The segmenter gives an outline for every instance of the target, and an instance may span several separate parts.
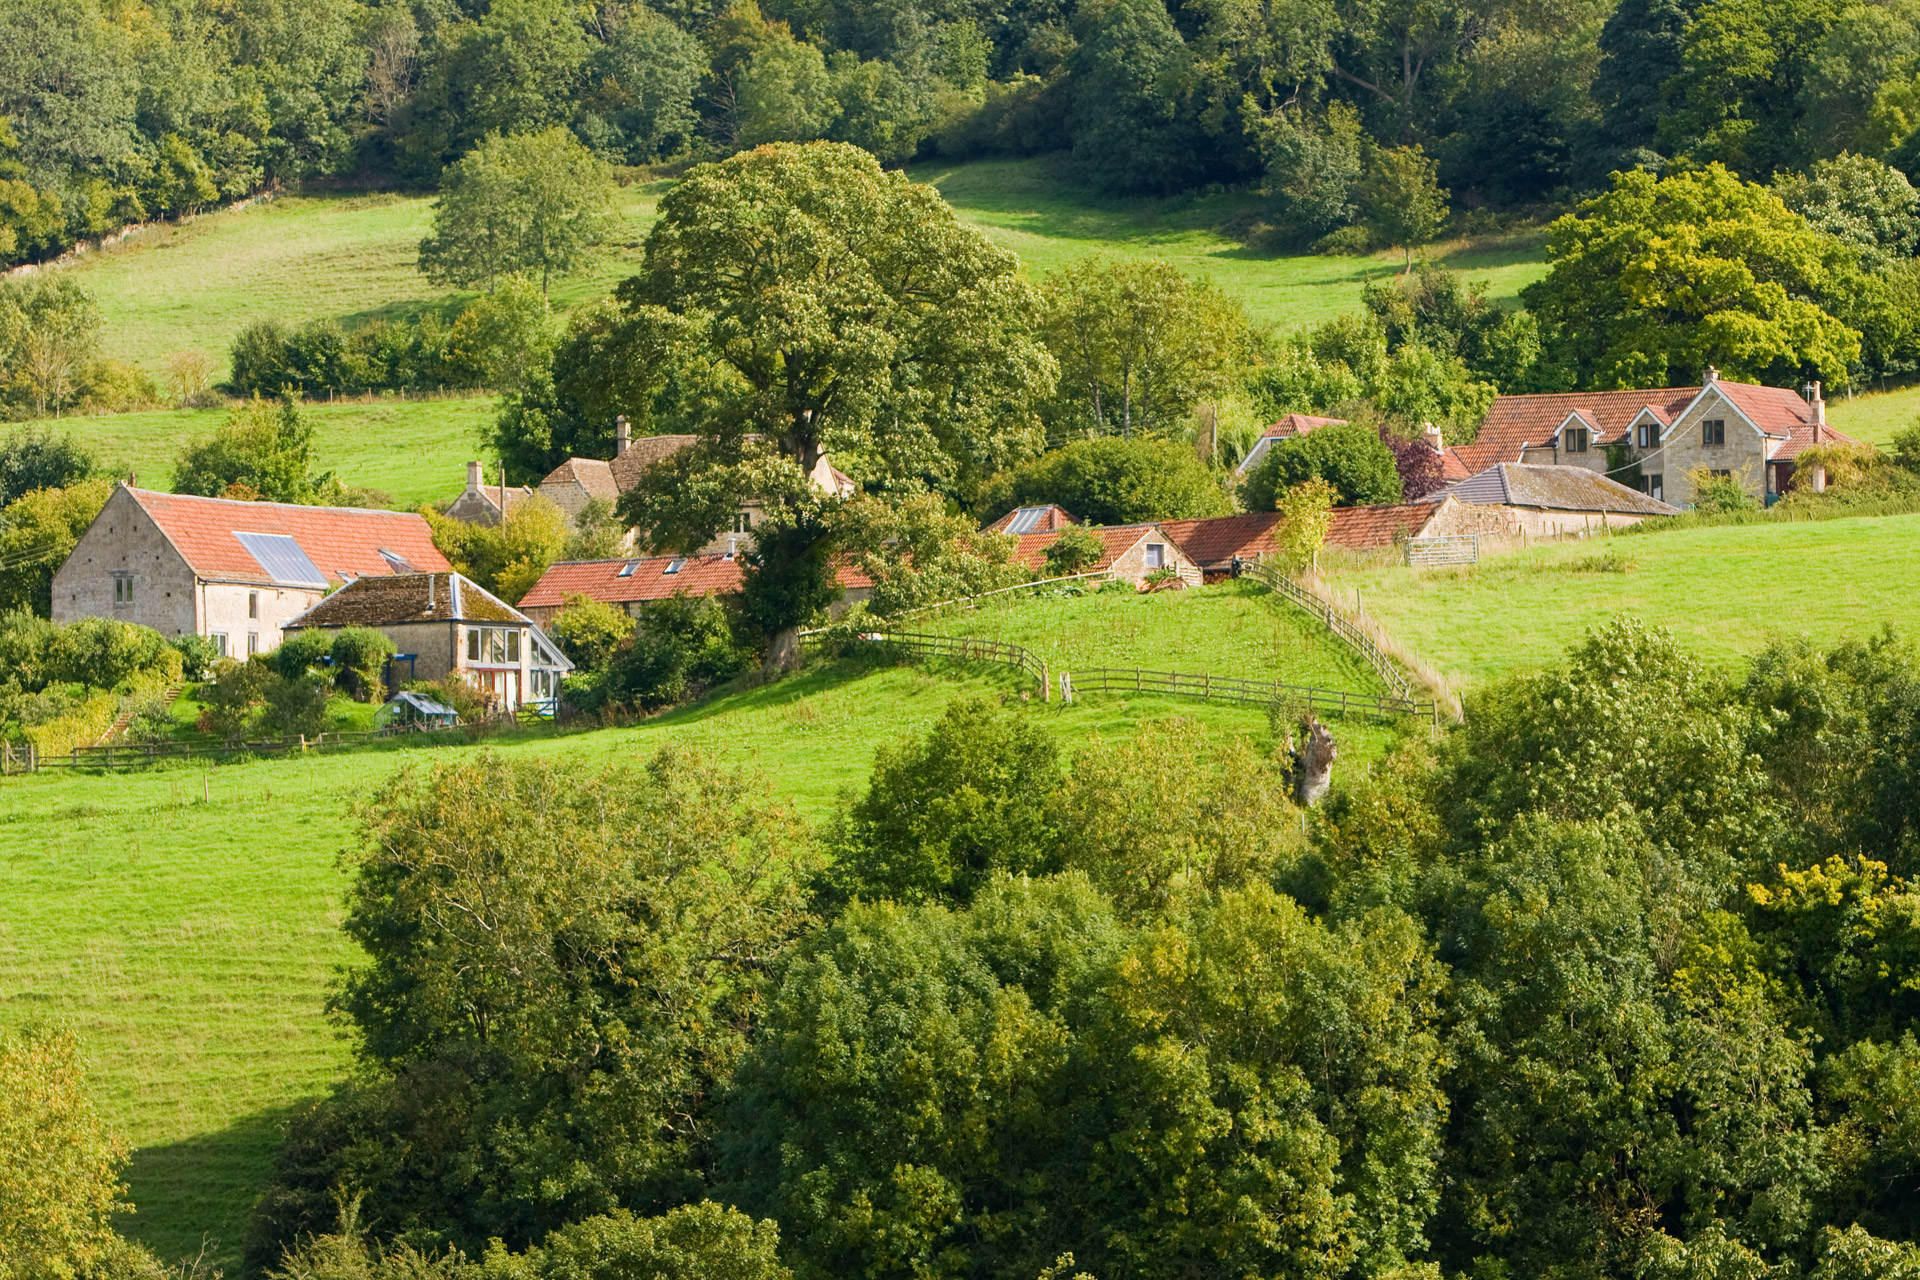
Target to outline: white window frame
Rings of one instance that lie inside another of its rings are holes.
[[[1148,569],[1157,569],[1166,567],[1165,544],[1155,543],[1147,543],[1145,550],[1145,564]]]
[[[220,657],[229,657],[228,632],[211,632],[208,637],[213,643]]]

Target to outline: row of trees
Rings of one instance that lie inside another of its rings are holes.
[[[375,1268],[424,1265],[399,1240],[461,1275],[481,1251],[566,1250],[583,1271],[619,1231],[665,1232],[712,1200],[751,1215],[708,1242],[759,1237],[796,1276],[1046,1276],[1064,1254],[1097,1276],[1742,1275],[1890,1280],[1920,1264],[1909,1115],[1915,1078],[1911,717],[1920,653],[1891,637],[1825,651],[1782,643],[1733,680],[1702,667],[1665,635],[1624,622],[1605,625],[1544,674],[1507,679],[1471,699],[1464,726],[1408,740],[1304,821],[1285,796],[1281,714],[1268,748],[1173,721],[1063,757],[1050,732],[1019,705],[961,698],[930,727],[881,750],[865,788],[814,834],[744,778],[684,753],[584,776],[483,756],[397,776],[367,809],[346,928],[367,954],[333,1000],[355,1035],[360,1071],[292,1124],[248,1246],[253,1265],[273,1266],[286,1250],[394,1244]],[[381,1209],[337,1236],[342,1193]]]

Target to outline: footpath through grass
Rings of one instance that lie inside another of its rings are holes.
[[[1920,626],[1920,594],[1913,586],[1913,567],[1920,548],[1920,516],[1907,515],[1698,528],[1553,544],[1488,557],[1475,567],[1417,570],[1397,565],[1335,571],[1328,578],[1338,591],[1362,590],[1367,612],[1461,687],[1555,662],[1592,627],[1619,613],[1670,628],[1694,653],[1721,670],[1738,671],[1745,659],[1775,639],[1804,636],[1821,645],[1871,635],[1888,623],[1911,631]]]
[[[73,1020],[92,1058],[95,1086],[109,1114],[138,1148],[129,1178],[137,1211],[124,1225],[168,1261],[197,1252],[205,1235],[216,1263],[234,1275],[245,1222],[290,1106],[320,1093],[350,1066],[346,1046],[322,1012],[330,982],[354,954],[338,930],[347,881],[337,858],[355,842],[351,810],[397,769],[476,748],[447,745],[119,775],[41,776],[0,781],[0,1025],[46,1016]],[[1016,683],[999,669],[863,668],[836,663],[775,684],[728,694],[628,728],[499,740],[496,750],[577,771],[640,758],[669,743],[694,744],[753,771],[808,819],[825,817],[842,793],[864,784],[877,744],[924,728],[955,695],[971,689],[1013,695]],[[1146,719],[1189,715],[1214,732],[1270,740],[1265,711],[1168,699],[1098,696],[1071,708],[1035,703],[1033,710],[1070,751],[1097,737],[1130,736]],[[1359,768],[1387,742],[1388,729],[1357,725],[1342,735],[1342,769]]]
[[[375,399],[367,401],[307,404],[302,409],[313,422],[316,464],[323,470],[334,470],[346,483],[384,491],[396,507],[410,509],[426,501],[455,498],[465,487],[467,460],[489,456],[481,437],[494,421],[496,401],[490,395],[426,400]],[[166,410],[68,419],[58,425],[88,445],[104,463],[124,473],[131,467],[143,488],[169,489],[175,460],[188,438],[209,433],[228,416],[225,407],[199,410]]]

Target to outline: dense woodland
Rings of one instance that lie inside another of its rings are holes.
[[[1062,153],[1080,178],[1110,192],[1174,192],[1221,184],[1260,187],[1271,201],[1257,234],[1305,244],[1353,225],[1372,184],[1396,188],[1417,146],[1459,210],[1524,210],[1602,188],[1612,170],[1721,164],[1762,185],[1846,152],[1884,160],[1910,175],[1920,163],[1920,12],[1907,2],[1715,0],[1444,0],[1425,4],[1314,0],[1258,5],[1219,0],[939,0],[878,6],[853,0],[660,0],[658,4],[548,0],[361,2],[357,0],[179,0],[146,8],[98,0],[6,0],[0,22],[10,37],[0,55],[0,252],[18,260],[54,254],[75,238],[305,180],[390,181],[428,188],[485,136],[563,127],[617,165],[717,156],[767,141],[830,138],[860,144],[888,164],[923,156]]]

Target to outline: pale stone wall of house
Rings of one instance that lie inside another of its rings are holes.
[[[56,623],[66,623],[87,617],[106,617],[150,627],[170,637],[200,632],[195,574],[126,489],[118,487],[52,579],[51,616]],[[115,580],[122,575],[132,582],[132,600],[116,603]]]
[[[252,654],[272,652],[283,641],[283,626],[324,598],[323,591],[255,584],[207,582],[200,585],[202,634],[227,636],[227,654],[242,659]]]
[[[554,504],[572,521],[576,518],[592,497],[580,484],[573,480],[555,481],[550,480],[541,483],[536,495]],[[511,518],[511,506],[507,517]]]
[[[457,624],[445,621],[388,625],[378,628],[394,643],[397,653],[410,653],[416,655],[410,678],[406,673],[406,664],[401,664],[403,681],[408,678],[426,681],[438,681],[456,669],[454,638]]]
[[[1466,536],[1519,538],[1523,533],[1530,538],[1595,535],[1638,523],[1645,517],[1628,514],[1567,511],[1499,504],[1455,504],[1439,513],[1420,536]]]
[[[1643,477],[1658,474],[1663,477],[1663,498],[1667,503],[1683,506],[1694,501],[1693,486],[1686,476],[1696,468],[1727,470],[1757,500],[1766,492],[1766,460],[1769,441],[1756,430],[1721,395],[1703,396],[1679,418],[1654,449],[1633,449],[1634,459],[1640,463]],[[1715,418],[1725,419],[1724,445],[1712,446],[1702,445],[1702,421]]]
[[[1176,569],[1181,579],[1191,586],[1200,586],[1203,581],[1203,574],[1200,568],[1179,549],[1170,539],[1159,533],[1152,533],[1114,560],[1110,567],[1116,578],[1138,582],[1154,571],[1147,563],[1146,549],[1150,544],[1164,547],[1162,565]]]

